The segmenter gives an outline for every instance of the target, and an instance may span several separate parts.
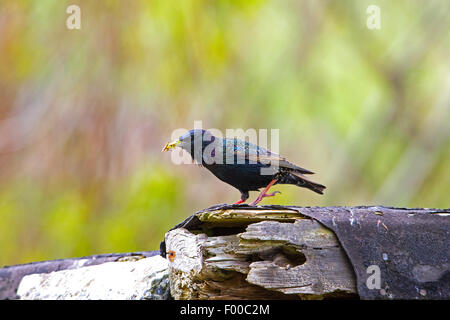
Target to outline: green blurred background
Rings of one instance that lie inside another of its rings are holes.
[[[192,213],[215,204],[239,200],[240,192],[218,180],[204,169],[190,165],[173,165],[169,153],[159,152],[176,128],[192,128],[195,120],[202,120],[204,128],[280,129],[280,153],[299,165],[317,172],[313,179],[328,186],[324,196],[291,186],[275,186],[283,195],[264,200],[262,204],[319,205],[375,205],[449,208],[450,174],[449,166],[450,73],[450,4],[447,0],[297,1],[291,0],[213,1],[209,0],[179,1],[119,1],[1,0],[0,5],[0,266],[34,261],[104,253],[156,250],[166,231]],[[81,30],[66,29],[66,7],[75,3],[81,7]],[[368,30],[366,8],[373,3],[381,8],[381,30]]]

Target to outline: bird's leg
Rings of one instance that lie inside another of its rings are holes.
[[[255,201],[253,201],[250,205],[252,206],[258,204],[264,197],[268,197],[273,196],[277,193],[282,193],[278,191],[272,192],[274,193],[267,194],[267,192],[271,186],[277,182],[277,179],[273,179],[265,188],[260,194]]]
[[[249,198],[249,194],[248,191],[242,192],[241,190],[241,199],[234,203],[232,204],[239,204],[243,203]]]

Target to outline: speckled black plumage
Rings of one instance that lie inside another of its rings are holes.
[[[325,186],[311,181],[303,175],[314,173],[306,169],[297,166],[289,162],[284,158],[266,149],[242,140],[234,139],[223,139],[212,136],[208,131],[202,130],[191,130],[179,138],[181,142],[180,147],[189,152],[194,160],[212,173],[221,180],[233,186],[241,192],[241,200],[245,201],[249,196],[249,191],[256,191],[267,186],[272,180],[277,179],[274,184],[290,184],[309,189],[317,193],[322,194]],[[270,174],[261,174],[261,168],[266,168]],[[274,166],[277,162],[277,167],[270,169],[269,160]]]

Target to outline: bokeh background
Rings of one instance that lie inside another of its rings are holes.
[[[219,181],[206,170],[193,165],[173,165],[169,153],[159,152],[176,128],[193,128],[194,121],[202,120],[204,128],[280,129],[280,153],[296,163],[317,173],[313,179],[328,186],[324,196],[290,186],[276,186],[283,194],[262,202],[295,205],[374,205],[449,208],[450,176],[449,120],[450,115],[450,3],[446,0],[385,0],[321,1],[317,0],[177,1],[122,1],[0,0],[0,266],[43,260],[104,253],[156,250],[166,230],[196,211],[218,203],[233,202],[239,199],[239,191]],[[75,3],[81,7],[81,30],[66,29],[66,7]],[[381,8],[381,30],[367,29],[367,7],[374,4]]]

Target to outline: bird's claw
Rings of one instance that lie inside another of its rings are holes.
[[[277,193],[280,194],[282,193],[280,191],[274,191],[274,192],[267,194],[267,193],[262,196],[264,197],[268,197],[275,196]]]
[[[262,199],[266,197],[270,197],[274,196],[278,193],[281,194],[281,192],[279,191],[274,191],[274,192],[267,194],[269,193],[265,193],[261,195],[254,201],[249,205],[252,206],[253,206],[259,203]]]

